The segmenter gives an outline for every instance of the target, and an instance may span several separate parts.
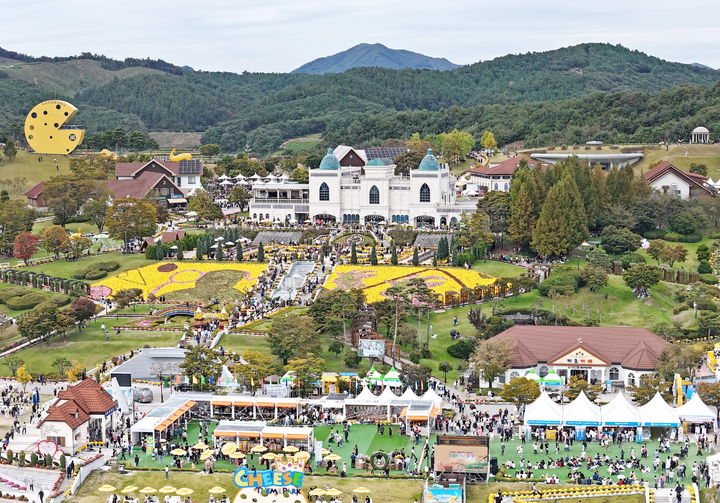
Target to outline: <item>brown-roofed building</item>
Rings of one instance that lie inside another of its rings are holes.
[[[150,237],[145,239],[140,248],[141,252],[145,250],[149,246],[155,246],[158,242],[158,241],[164,244],[169,244],[178,241],[182,240],[185,236],[185,230],[170,230],[162,233],[160,237],[156,238]]]
[[[116,179],[123,181],[136,179],[146,173],[153,173],[167,176],[175,185],[181,189],[184,194],[188,194],[194,190],[202,188],[200,179],[203,173],[203,165],[201,161],[197,160],[186,160],[177,162],[173,162],[159,159],[153,159],[147,162],[122,162],[116,163],[115,172]]]
[[[498,164],[490,164],[487,166],[480,166],[468,170],[469,182],[479,186],[481,192],[498,191],[509,191],[512,176],[519,166],[522,160],[528,161],[528,159],[520,156],[514,156]],[[534,162],[530,161],[528,165],[534,165]]]
[[[40,182],[24,193],[27,199],[27,205],[32,208],[39,210],[47,210],[43,197],[44,186],[44,182]]]
[[[716,196],[716,192],[713,186],[708,183],[707,177],[694,173],[683,171],[666,161],[662,161],[644,174],[644,179],[651,187],[660,192],[687,200],[694,199],[704,195]]]
[[[40,421],[39,428],[43,439],[54,441],[65,453],[73,454],[91,441],[107,442],[107,433],[113,428],[112,419],[118,405],[111,396],[94,379],[85,379],[79,383],[59,392],[57,400],[48,409],[46,416]]]
[[[640,376],[654,371],[660,354],[670,343],[644,328],[638,327],[583,327],[516,325],[493,337],[494,340],[509,339],[515,344],[509,368],[501,379],[504,384],[514,377],[523,377],[531,370],[543,377],[553,370],[565,381],[574,375],[580,375],[593,382],[602,383],[610,381],[617,385],[629,386],[638,383]]]
[[[111,180],[107,181],[106,185],[114,198],[129,198],[146,199],[163,205],[176,204],[185,204],[187,202],[182,191],[173,181],[170,177],[164,174],[146,171],[139,174],[135,179]]]

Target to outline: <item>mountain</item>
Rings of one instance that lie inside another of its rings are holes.
[[[712,67],[703,64],[701,63],[695,62],[690,64],[692,65],[690,66],[707,69],[712,69]]]
[[[344,138],[377,138],[368,117],[382,117],[384,121],[396,121],[386,131],[420,131],[424,134],[446,131],[467,123],[454,119],[473,109],[487,115],[497,110],[518,111],[527,103],[571,123],[578,113],[552,106],[553,101],[576,106],[573,100],[618,92],[629,116],[658,92],[683,86],[712,86],[720,80],[720,71],[667,61],[619,45],[588,43],[542,52],[509,55],[445,71],[367,67],[319,75],[300,73],[269,74],[189,71],[163,61],[139,60],[116,61],[89,53],[67,58],[33,58],[0,50],[0,128],[23,120],[24,114],[41,99],[67,98],[80,109],[77,120],[90,131],[104,131],[119,123],[135,129],[204,132],[203,143],[218,143],[227,153],[248,150],[260,154],[275,151],[284,140],[320,132],[326,138],[342,133]],[[525,124],[524,129],[514,130],[492,123],[498,139],[541,138],[545,131],[540,126]],[[649,113],[644,128],[649,132],[667,119]],[[475,116],[467,127],[486,123],[484,116]],[[415,123],[424,112],[433,116],[426,122]],[[713,114],[698,122],[711,127]],[[626,119],[616,118],[619,125]]]
[[[453,70],[459,66],[444,58],[435,58],[407,50],[391,49],[379,43],[373,44],[362,43],[333,55],[316,59],[292,71],[291,73],[320,74],[333,73],[341,73],[353,68],[366,67],[373,67],[397,69]]]

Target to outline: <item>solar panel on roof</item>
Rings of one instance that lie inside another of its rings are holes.
[[[403,153],[408,151],[409,149],[405,147],[380,147],[376,148],[368,148],[364,150],[368,159],[369,160],[377,158],[386,158],[393,159],[399,155]]]
[[[201,161],[196,159],[189,160],[181,160],[179,164],[179,174],[184,175],[190,175],[199,174],[201,171]]]

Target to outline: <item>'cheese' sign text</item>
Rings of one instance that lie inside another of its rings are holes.
[[[290,486],[301,487],[303,482],[304,473],[295,471],[288,471],[282,472],[274,470],[254,471],[241,467],[235,471],[233,479],[236,486],[241,488],[258,487],[285,486]]]

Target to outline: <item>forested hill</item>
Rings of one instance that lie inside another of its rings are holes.
[[[98,69],[100,60],[47,61],[27,63],[19,67],[32,69],[43,64],[42,74],[54,76],[44,81],[18,75],[19,70],[0,58],[0,127],[9,121],[20,120],[39,96],[68,97],[82,110],[92,106],[95,113],[82,118],[88,128],[102,129],[110,118],[121,117],[128,122],[138,122],[146,129],[207,131],[203,141],[217,143],[225,150],[234,151],[248,147],[258,153],[273,151],[285,139],[315,133],[347,131],[366,123],[368,116],[392,117],[399,112],[417,110],[437,111],[454,107],[466,108],[554,101],[585,97],[599,91],[652,93],[684,85],[709,86],[720,80],[720,72],[711,69],[669,62],[618,46],[606,44],[583,44],[547,52],[510,55],[448,71],[371,68],[357,68],[342,73],[321,75],[202,72],[181,70],[169,72],[150,67],[124,67],[117,70]],[[89,62],[81,78],[59,66]],[[447,122],[442,129],[457,127],[450,112],[444,112]],[[532,130],[517,132],[518,136],[540,134]],[[63,89],[56,88],[59,81],[63,83]]]
[[[397,69],[407,69],[452,70],[459,66],[444,58],[436,58],[406,50],[391,49],[379,43],[373,44],[362,43],[333,55],[319,58],[307,63],[296,69],[292,73],[320,74],[331,73],[341,73],[353,68],[364,67],[375,67]]]

